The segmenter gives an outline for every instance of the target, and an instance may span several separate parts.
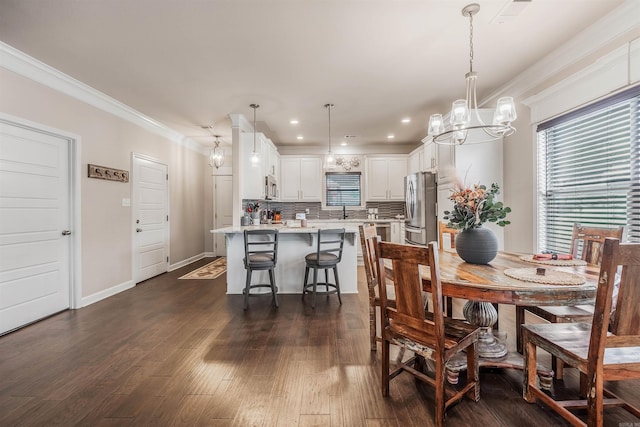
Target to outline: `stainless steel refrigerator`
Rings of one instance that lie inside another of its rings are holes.
[[[437,241],[437,208],[436,201],[437,197],[436,178],[435,174],[427,172],[418,172],[405,177],[405,211],[406,215],[405,224],[405,242],[409,244],[420,245],[426,246],[428,242]]]

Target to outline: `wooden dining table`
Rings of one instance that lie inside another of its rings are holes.
[[[493,303],[530,306],[551,305],[575,305],[592,303],[595,297],[600,266],[590,264],[569,266],[544,265],[520,259],[523,254],[499,252],[494,260],[485,265],[470,264],[461,259],[455,252],[440,250],[438,256],[443,295],[468,300],[464,305],[463,314],[467,322],[481,327],[481,335],[478,345],[479,363],[480,367],[490,367],[523,369],[523,360],[520,354],[508,351],[505,343],[495,338],[492,328],[499,318]],[[511,277],[505,274],[505,269],[542,268],[569,273],[584,278],[584,284],[558,284],[529,282]],[[458,372],[466,368],[466,356],[452,360],[447,366],[449,383],[457,383]],[[538,372],[542,388],[550,387],[554,372],[543,366],[538,366]],[[430,292],[430,278],[428,267],[422,267],[423,287],[425,291]]]

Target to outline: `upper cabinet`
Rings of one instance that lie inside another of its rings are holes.
[[[243,153],[247,153],[243,157],[243,170],[248,172],[243,175],[242,186],[242,199],[265,199],[265,177],[268,175],[273,175],[277,181],[279,169],[279,155],[275,146],[270,139],[266,138],[262,133],[257,133],[255,140],[255,150],[260,154],[260,161],[256,166],[252,165],[250,160],[254,147],[254,137],[253,133],[243,133],[241,136],[241,142],[243,146]]]
[[[279,184],[281,201],[296,201],[315,202],[322,201],[322,158],[314,156],[280,156],[280,175]]]
[[[434,143],[426,143],[421,145],[410,153],[408,157],[407,168],[407,174],[410,174],[418,172],[435,172],[437,163],[436,161],[437,151]]]
[[[407,155],[386,155],[384,156],[368,156],[366,163],[366,180],[367,184],[366,193],[366,201],[404,201],[404,178],[407,174]]]

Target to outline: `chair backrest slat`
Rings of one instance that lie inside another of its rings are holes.
[[[426,248],[415,246],[376,241],[377,270],[381,302],[386,321],[394,327],[400,328],[404,326],[424,332],[425,336],[434,337],[433,345],[438,349],[444,349],[444,321],[442,301],[442,292],[439,272],[437,243],[431,242]],[[433,307],[433,321],[426,320],[422,292],[422,279],[420,266],[428,266],[431,283],[430,288]],[[386,292],[385,259],[391,260],[394,278],[393,282],[395,291],[395,308],[389,307]]]
[[[320,260],[320,253],[331,253],[337,256],[337,262],[341,261],[344,243],[345,231],[344,227],[339,229],[318,229],[317,255]]]
[[[368,289],[370,298],[375,298],[375,288],[378,282],[377,280],[374,241],[377,237],[375,224],[361,224],[359,227],[365,273],[367,281]]]
[[[574,257],[585,261],[589,263],[598,265],[601,264],[604,242],[606,238],[613,238],[621,240],[624,232],[624,226],[613,228],[585,227],[579,224],[574,224],[571,243],[571,253]]]
[[[618,239],[607,238],[604,243],[601,268],[598,283],[594,313],[592,324],[588,359],[593,368],[602,364],[604,352],[607,342],[613,347],[622,347],[626,339],[631,347],[640,340],[640,243],[620,243]],[[620,280],[615,311],[610,315],[614,299],[616,276],[621,265]],[[608,331],[614,334],[617,338],[609,340],[607,338]]]
[[[250,255],[257,254],[265,254],[272,255],[273,263],[277,263],[278,241],[278,229],[269,230],[271,229],[259,229],[257,230],[244,230],[245,263],[249,262],[250,258]]]

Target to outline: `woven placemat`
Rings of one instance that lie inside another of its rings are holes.
[[[585,277],[575,274],[551,269],[541,268],[545,273],[545,275],[537,275],[537,268],[513,268],[504,270],[504,274],[510,277],[520,280],[529,282],[558,285],[580,285],[585,283]]]
[[[518,258],[524,261],[532,263],[548,265],[561,266],[580,266],[587,265],[586,261],[578,259],[566,260],[537,260],[532,257],[535,255],[523,255]]]

